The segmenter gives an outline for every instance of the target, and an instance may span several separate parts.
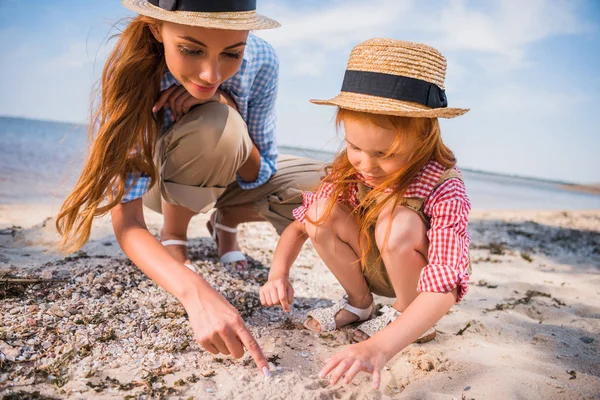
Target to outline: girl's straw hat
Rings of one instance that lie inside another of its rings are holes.
[[[354,47],[351,53],[340,94],[329,100],[310,100],[316,104],[331,105],[346,109],[370,113],[410,117],[443,118],[452,118],[466,113],[469,109],[455,108],[448,108],[444,87],[446,60],[439,51],[426,45],[397,40],[376,38],[368,40]]]
[[[229,30],[256,30],[276,28],[280,26],[279,22],[256,13],[256,0],[122,0],[122,4],[127,8],[137,13],[165,21],[186,25]]]

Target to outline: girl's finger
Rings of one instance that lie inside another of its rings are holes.
[[[294,296],[294,290],[292,286],[290,285],[288,285],[287,288],[287,296],[288,302],[290,305],[293,304]]]
[[[270,287],[265,292],[265,297],[267,305],[268,306],[273,306],[274,304],[271,291],[272,291]]]
[[[261,288],[259,291],[259,297],[262,305],[265,306],[266,306],[266,302],[264,294],[264,288]]]
[[[279,284],[276,284],[277,295],[279,302],[281,305],[284,311],[288,312],[289,310],[289,305],[287,299],[287,295],[286,290],[283,284],[281,283],[277,283]]]
[[[375,390],[378,390],[380,385],[381,379],[380,369],[376,368],[374,368],[373,373],[373,386]]]
[[[343,360],[338,364],[338,365],[333,371],[331,374],[330,380],[330,384],[333,385],[337,384],[340,379],[354,362],[355,360],[352,358],[347,358]]]
[[[349,384],[354,378],[362,369],[362,364],[360,361],[356,360],[351,366],[348,370],[345,375],[344,380],[346,384]]]
[[[330,373],[332,369],[336,367],[340,361],[344,358],[343,353],[338,353],[331,357],[326,363],[326,364],[322,369],[319,374],[319,378],[323,379]]]

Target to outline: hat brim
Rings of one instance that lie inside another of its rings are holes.
[[[231,30],[260,30],[276,28],[280,26],[279,22],[251,11],[252,12],[200,12],[178,11],[168,11],[150,4],[147,0],[122,0],[123,6],[136,13],[157,19],[184,25],[204,27],[207,28]]]
[[[329,100],[319,100],[313,99],[309,101],[314,104],[336,106],[345,109],[362,112],[387,115],[412,117],[433,118],[453,118],[465,114],[470,109],[456,108],[430,108],[417,103],[398,100],[363,94],[347,92],[341,92],[338,96]]]

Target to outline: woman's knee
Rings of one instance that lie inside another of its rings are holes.
[[[181,184],[197,186],[224,187],[234,181],[238,170],[247,160],[252,149],[252,143],[247,131],[246,125],[239,113],[229,106],[218,103],[207,103],[192,110],[176,123],[168,133],[163,137],[158,150],[159,163],[162,179]]]
[[[381,213],[377,221],[375,229],[375,238],[377,246],[381,252],[400,252],[407,251],[414,252],[415,250],[426,253],[427,245],[427,230],[425,225],[417,213],[405,207],[398,206],[393,210],[388,210]]]
[[[212,102],[198,106],[190,111],[173,126],[168,134],[166,146],[166,155],[177,154],[182,163],[190,163],[198,160],[205,166],[210,159],[220,160],[225,155],[230,155],[245,152],[249,153],[251,149],[251,143],[245,122],[239,113],[229,106],[221,103]]]

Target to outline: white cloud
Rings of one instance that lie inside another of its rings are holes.
[[[413,1],[381,0],[366,2],[365,1],[332,1],[320,9],[299,12],[293,3],[270,2],[264,5],[260,12],[278,19],[283,27],[272,31],[265,31],[258,34],[273,44],[283,59],[288,59],[291,65],[296,65],[295,73],[311,76],[322,75],[332,52],[338,56],[343,54],[347,57],[352,46],[366,39],[379,36],[393,37],[427,42],[445,52],[456,51],[474,56],[481,65],[496,72],[505,72],[530,65],[527,56],[529,45],[552,36],[574,34],[589,31],[590,26],[581,21],[577,13],[581,1],[551,0],[499,0],[495,2],[468,2],[464,0],[455,0],[439,2],[437,7],[425,8],[425,4]],[[308,60],[304,57],[307,52],[312,56]]]
[[[298,12],[293,5],[271,2],[262,7],[261,12],[277,19],[282,23],[282,27],[272,31],[265,31],[257,33],[276,48],[280,57],[292,67],[294,75],[318,76],[322,75],[332,57],[332,53],[336,55],[343,54],[347,57],[352,46],[370,37],[391,36],[399,22],[408,17],[413,4],[413,0],[400,2],[396,0],[350,1],[333,1],[323,8],[308,12]]]
[[[441,48],[478,53],[483,56],[481,60],[487,66],[500,64],[506,69],[524,67],[528,65],[526,54],[529,45],[552,36],[582,33],[589,30],[590,26],[579,20],[576,12],[579,1],[549,0],[532,0],[524,1],[502,0],[492,4],[496,6],[485,11],[472,9],[464,0],[453,0],[441,12],[439,18],[439,35],[436,41]]]

